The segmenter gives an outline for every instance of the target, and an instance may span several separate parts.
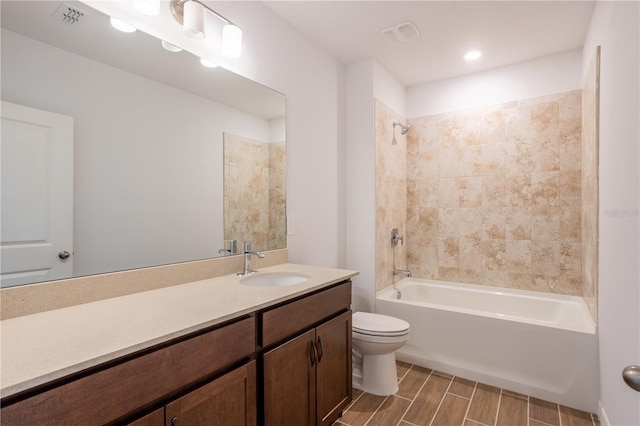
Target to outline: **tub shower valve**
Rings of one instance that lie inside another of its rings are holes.
[[[403,245],[403,240],[404,240],[403,236],[399,234],[398,228],[393,228],[391,232],[391,242],[392,246],[397,246],[399,242]]]

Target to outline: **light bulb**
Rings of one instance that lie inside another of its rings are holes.
[[[228,24],[223,27],[222,52],[225,56],[229,57],[234,58],[240,57],[241,53],[242,41],[242,30],[238,27],[232,24]]]
[[[205,37],[204,26],[204,21],[205,11],[203,5],[195,1],[189,0],[183,5],[183,32],[188,36],[195,39],[202,39]]]

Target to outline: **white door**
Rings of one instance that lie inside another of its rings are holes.
[[[0,232],[0,286],[4,287],[72,277],[73,241],[73,118],[6,102],[2,102],[0,151],[1,167]]]

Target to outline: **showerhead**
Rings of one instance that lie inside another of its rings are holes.
[[[393,124],[394,130],[396,125],[401,127],[401,134],[404,135],[407,133],[411,126],[409,125],[403,125],[394,121]]]

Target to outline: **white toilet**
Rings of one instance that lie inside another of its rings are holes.
[[[353,387],[375,395],[388,395],[395,394],[398,389],[398,381],[395,360],[395,351],[404,345],[408,339],[410,324],[403,320],[394,317],[378,314],[362,312],[355,312],[352,317],[353,370]]]

